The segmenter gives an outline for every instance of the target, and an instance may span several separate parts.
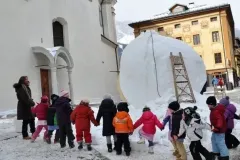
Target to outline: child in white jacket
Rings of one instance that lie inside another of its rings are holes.
[[[195,105],[194,108],[190,107],[185,108],[184,111],[184,120],[182,120],[180,126],[180,130],[178,136],[181,136],[185,131],[186,133],[188,138],[190,139],[191,143],[189,147],[190,149],[190,151],[194,160],[202,160],[200,153],[204,156],[206,160],[212,160],[212,155],[206,148],[202,146],[201,141],[202,137],[203,139],[203,134],[202,130],[204,129],[208,129],[211,130],[211,126],[205,123],[202,123],[201,118],[200,120],[200,115],[196,112],[197,108]]]

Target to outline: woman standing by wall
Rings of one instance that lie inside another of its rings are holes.
[[[22,127],[22,133],[23,139],[28,140],[32,139],[31,138],[28,134],[28,125],[30,125],[30,129],[31,133],[34,133],[35,131],[35,124],[34,117],[31,111],[31,109],[35,104],[33,100],[31,95],[31,91],[30,86],[29,88],[30,83],[27,76],[21,76],[17,84],[16,82],[13,86],[15,89],[18,101],[17,108],[17,119],[19,120],[23,120]]]

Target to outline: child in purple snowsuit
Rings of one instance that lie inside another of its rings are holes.
[[[226,97],[220,100],[220,104],[224,105],[226,107],[224,117],[225,115],[225,117],[227,124],[227,130],[225,134],[225,142],[228,148],[228,149],[237,148],[240,143],[238,139],[233,135],[231,134],[233,129],[234,129],[234,119],[240,119],[240,117],[235,114],[237,110],[235,106],[232,104],[231,104],[228,96],[226,96]]]

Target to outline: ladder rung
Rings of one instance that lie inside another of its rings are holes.
[[[188,81],[176,81],[176,83],[188,83]]]
[[[194,103],[194,100],[180,100],[180,102],[185,102]]]

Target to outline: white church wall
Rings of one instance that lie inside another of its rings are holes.
[[[57,79],[58,87],[58,91],[61,92],[61,90],[65,90],[69,91],[69,87],[68,82],[69,82],[67,69],[62,67],[66,66],[66,62],[63,62],[65,61],[61,58],[58,58],[57,61],[58,66],[57,73]]]

